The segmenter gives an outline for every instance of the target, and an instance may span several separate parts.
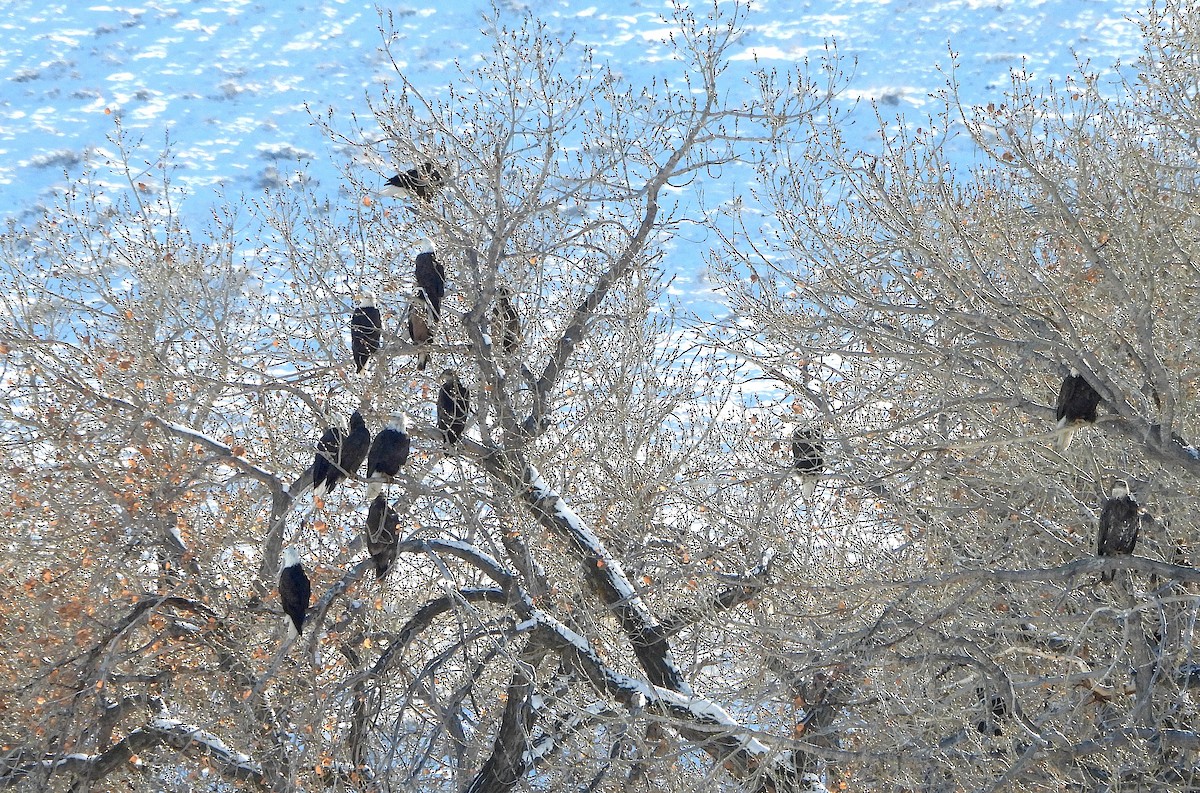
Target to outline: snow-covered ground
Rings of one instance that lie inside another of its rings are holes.
[[[7,0],[0,7],[0,216],[19,218],[52,202],[69,174],[78,174],[89,147],[104,146],[118,113],[124,127],[142,137],[149,159],[170,140],[178,169],[175,179],[190,195],[183,211],[200,218],[214,202],[255,192],[302,167],[321,191],[337,191],[342,154],[313,125],[308,111],[367,114],[367,100],[392,73],[380,49],[388,14],[399,35],[393,51],[408,59],[400,65],[423,92],[435,95],[447,88],[456,58],[467,62],[487,46],[480,21],[491,5],[477,0],[385,5],[380,12],[369,0],[311,0],[301,3],[261,0],[170,0],[118,5]],[[963,99],[980,105],[999,98],[1010,69],[1023,65],[1039,77],[1060,77],[1072,71],[1076,53],[1100,66],[1137,57],[1140,37],[1131,17],[1141,5],[1129,0],[757,0],[736,58],[738,66],[785,65],[821,52],[826,39],[836,40],[840,53],[857,61],[850,94],[879,100],[884,109],[918,115],[945,79],[937,67],[949,64],[947,42],[960,54]],[[671,72],[659,36],[667,6],[664,2],[595,3],[582,0],[500,1],[500,15],[514,17],[527,7],[555,30],[594,47],[600,58],[613,60],[631,81]],[[686,302],[689,290],[704,292],[695,258],[680,262],[676,289]],[[864,111],[854,132],[869,149],[873,125]],[[395,170],[383,168],[379,184]]]

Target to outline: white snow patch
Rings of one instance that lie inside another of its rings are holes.
[[[805,47],[794,46],[784,50],[776,45],[757,47],[749,47],[741,52],[731,56],[730,61],[779,60],[798,61],[808,56],[810,49]]]
[[[156,98],[137,107],[133,110],[131,114],[133,118],[141,120],[148,120],[157,117],[168,109],[168,101],[164,98]]]
[[[696,696],[690,692],[682,693],[649,684],[605,668],[606,673],[613,682],[634,695],[643,697],[647,703],[653,702],[666,703],[675,708],[686,710],[693,714],[698,721],[704,721],[728,728],[731,733],[741,731],[746,728],[738,722],[721,706],[709,700]],[[533,617],[538,623],[552,630],[584,654],[594,658],[595,654],[586,639],[549,615],[539,610],[535,610]],[[770,751],[768,747],[754,737],[748,737],[743,745],[746,750],[754,755],[767,755]]]
[[[204,25],[197,19],[192,18],[176,23],[172,28],[183,31],[198,31],[209,37],[218,31],[220,27],[219,25]]]
[[[168,42],[162,42],[149,48],[134,56],[134,60],[153,59],[165,59],[168,55]]]
[[[177,720],[165,718],[159,718],[150,722],[151,727],[166,732],[184,733],[190,740],[203,744],[225,756],[243,767],[259,770],[257,765],[252,763],[250,756],[230,749],[219,737],[200,728]]]

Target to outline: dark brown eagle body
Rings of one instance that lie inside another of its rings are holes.
[[[289,546],[284,551],[279,574],[278,589],[283,609],[288,617],[289,640],[293,640],[301,634],[311,596],[311,585],[301,562],[298,549]]]
[[[388,574],[396,557],[399,537],[399,517],[381,493],[374,498],[369,509],[366,526],[365,537],[368,550],[374,562],[377,579],[381,581]]]
[[[465,430],[470,408],[470,398],[469,391],[453,370],[447,370],[443,373],[444,381],[439,391],[437,403],[437,423],[447,445],[454,445],[460,440]]]
[[[388,196],[400,196],[406,193],[413,195],[422,201],[429,202],[445,180],[442,171],[432,162],[426,161],[410,169],[403,171],[388,179],[383,191]]]
[[[362,372],[369,358],[382,347],[382,322],[381,313],[376,305],[374,293],[368,291],[360,296],[351,317],[351,341],[352,355],[357,374]]]
[[[507,287],[502,286],[497,289],[497,295],[492,315],[492,342],[493,348],[499,350],[503,356],[512,356],[517,352],[522,338],[520,319],[515,306],[512,293]]]
[[[446,288],[446,275],[444,267],[438,259],[432,243],[425,239],[422,244],[422,248],[416,257],[415,266],[415,279],[420,292],[424,295],[428,307],[430,321],[434,324],[440,323],[442,306]]]
[[[805,497],[811,497],[815,492],[817,481],[825,466],[824,453],[824,441],[820,432],[813,427],[798,427],[793,431],[792,442],[793,466],[800,475],[802,482],[802,491]]]
[[[356,475],[368,453],[371,442],[371,435],[360,412],[355,409],[350,418],[348,431],[336,426],[332,427],[323,434],[318,444],[313,467],[314,495],[321,499],[349,475]]]
[[[409,335],[413,345],[417,350],[417,371],[424,371],[432,355],[428,348],[434,337],[434,327],[429,318],[428,302],[422,290],[418,289],[416,297],[410,305],[407,319]]]
[[[1071,373],[1062,381],[1056,405],[1056,417],[1058,422],[1056,428],[1055,446],[1061,453],[1069,448],[1078,427],[1084,424],[1093,424],[1097,418],[1097,410],[1102,398],[1080,373],[1073,367]]]
[[[1138,539],[1141,522],[1140,507],[1129,493],[1128,484],[1123,480],[1117,480],[1113,485],[1111,497],[1105,503],[1100,515],[1097,549],[1098,556],[1128,555],[1133,553]],[[1101,581],[1112,581],[1116,571],[1108,571],[1101,574]]]

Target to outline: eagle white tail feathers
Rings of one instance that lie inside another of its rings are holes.
[[[807,499],[811,499],[815,493],[818,478],[814,476],[802,476],[801,488],[803,496]]]
[[[367,484],[366,499],[369,502],[374,500],[378,496],[382,489],[384,483],[377,481],[372,481]]]
[[[1053,443],[1056,450],[1060,453],[1064,453],[1070,446],[1079,427],[1074,425],[1064,427],[1065,419],[1058,428],[1053,439]]]

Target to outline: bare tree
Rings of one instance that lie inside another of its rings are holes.
[[[716,6],[706,18],[676,7],[669,24],[678,78],[639,87],[527,18],[515,29],[490,21],[494,50],[477,67],[463,68],[447,99],[424,98],[397,72],[368,129],[339,136],[369,162],[415,173],[422,189],[396,202],[351,168],[349,207],[320,205],[301,183],[216,215],[209,233],[192,233],[180,222],[167,154],[145,159],[123,141],[48,215],[0,238],[5,389],[6,579],[3,785],[42,788],[457,790],[801,790],[804,773],[844,752],[830,743],[799,744],[796,738],[837,711],[845,670],[834,664],[811,676],[797,657],[757,649],[782,628],[759,621],[810,587],[808,565],[790,554],[801,523],[788,470],[773,459],[758,419],[730,407],[736,363],[661,312],[659,260],[685,224],[706,222],[675,202],[676,191],[747,159],[830,98],[837,73],[753,76],[750,100],[733,102],[722,82],[747,11]],[[365,484],[357,470],[318,500],[311,495],[314,444],[324,431],[357,409],[376,433],[393,413],[408,412],[414,453],[384,493],[401,521],[397,560],[381,585],[364,553]],[[436,334],[418,347],[402,327],[415,300],[414,254],[429,237],[450,282],[443,303],[425,313]],[[302,635],[288,645],[275,583],[283,546],[297,547],[314,589]],[[358,291],[374,291],[385,325],[380,346],[355,375],[345,337]],[[433,406],[448,368],[469,388],[471,408],[464,438],[447,443]],[[792,583],[770,596],[773,576],[786,569]],[[415,353],[430,354],[433,365],[419,372]]]
[[[1133,69],[1095,71],[1087,64],[1060,86],[1017,71],[1003,103],[968,107],[950,86],[941,115],[919,121],[880,118],[881,150],[866,154],[847,147],[836,125],[816,122],[777,141],[762,163],[760,200],[771,207],[769,226],[747,216],[715,262],[740,319],[719,338],[781,387],[773,408],[777,438],[791,434],[781,415],[822,429],[828,445],[823,483],[809,507],[813,583],[771,618],[779,639],[764,652],[809,660],[794,670],[813,684],[816,668],[844,670],[845,705],[808,737],[846,751],[835,764],[867,790],[1188,790],[1195,786],[1198,732],[1193,634],[1198,605],[1193,568],[1200,458],[1197,448],[1197,249],[1195,61],[1200,34],[1194,2],[1166,2],[1144,15],[1145,54]],[[1096,557],[1097,519],[1115,479],[1126,479],[1145,511],[1135,555]],[[1074,368],[1100,396],[1100,414],[1063,453],[1054,449],[1058,387]],[[949,151],[967,152],[977,165],[966,174],[950,167]],[[1115,585],[1100,584],[1103,571],[1117,571]],[[810,626],[806,636],[787,633],[794,624]]]

